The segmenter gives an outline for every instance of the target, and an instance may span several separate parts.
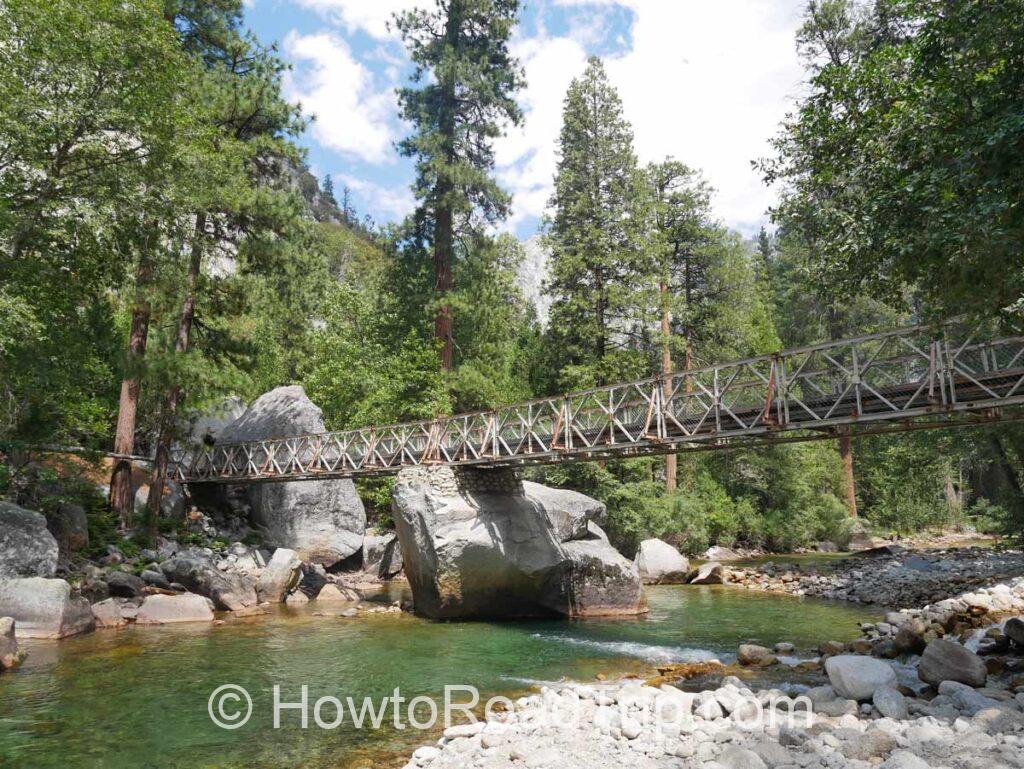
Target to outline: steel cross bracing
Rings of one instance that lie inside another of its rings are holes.
[[[921,325],[678,372],[666,378],[657,377],[436,420],[221,445],[177,454],[172,472],[183,482],[239,482],[355,477],[398,472],[403,467],[430,464],[506,466],[726,448],[759,443],[822,439],[847,431],[856,434],[910,430],[979,421],[1021,418],[1015,407],[1024,404],[1024,336],[981,339],[948,324],[938,333]]]

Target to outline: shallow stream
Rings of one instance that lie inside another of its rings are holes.
[[[847,640],[858,635],[858,623],[878,618],[878,610],[835,602],[759,593],[730,587],[659,586],[648,589],[650,614],[642,620],[436,623],[406,615],[372,614],[351,618],[314,615],[325,610],[314,602],[298,609],[283,607],[267,616],[230,620],[220,625],[189,625],[102,631],[62,641],[26,643],[30,655],[23,669],[0,677],[0,767],[47,769],[241,768],[308,769],[402,765],[411,748],[430,739],[410,729],[353,729],[348,718],[336,730],[301,729],[297,711],[283,711],[281,729],[272,728],[273,687],[279,684],[281,701],[299,701],[303,684],[308,685],[309,706],[323,695],[383,698],[399,687],[406,700],[424,694],[442,703],[445,684],[475,685],[483,695],[523,692],[538,682],[650,673],[655,665],[715,658],[730,662],[740,642],[770,644],[787,640],[808,651],[824,639]],[[234,731],[214,727],[206,710],[211,692],[223,683],[244,687],[254,701],[251,721]],[[334,709],[325,709],[324,721],[333,717]]]

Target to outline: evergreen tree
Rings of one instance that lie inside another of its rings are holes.
[[[296,108],[281,97],[281,77],[286,65],[275,54],[236,28],[238,3],[223,4],[224,34],[203,39],[211,48],[203,57],[202,119],[215,136],[216,154],[202,162],[202,175],[207,185],[195,193],[187,216],[191,225],[186,242],[188,258],[182,268],[180,307],[169,347],[170,356],[165,397],[159,411],[159,433],[151,477],[148,505],[150,528],[155,533],[173,438],[178,427],[188,353],[203,285],[205,259],[214,252],[233,253],[251,272],[274,272],[280,259],[288,259],[291,246],[300,235],[303,206],[285,182],[286,169],[298,166],[298,154],[287,139],[302,127]]]
[[[585,73],[571,82],[565,97],[557,167],[546,240],[551,252],[548,290],[552,296],[550,335],[562,387],[573,389],[637,376],[645,369],[641,341],[651,332],[644,308],[651,293],[652,260],[646,240],[647,190],[633,151],[631,127],[622,114],[622,104],[598,57],[590,58]]]
[[[337,203],[334,192],[334,185],[333,180],[330,174],[324,176],[322,187],[322,191],[325,198],[332,203],[336,205]]]
[[[660,163],[649,165],[646,170],[651,199],[652,242],[658,274],[658,310],[660,317],[661,372],[665,379],[665,398],[672,397],[671,374],[673,370],[673,317],[692,319],[691,305],[695,299],[694,285],[701,270],[697,255],[704,253],[710,232],[710,188],[695,172],[678,161],[667,159]],[[671,492],[676,488],[677,457],[671,454],[665,457],[666,491]],[[693,327],[689,324],[683,328],[684,351],[684,369],[690,368],[692,357]],[[685,303],[682,308],[678,307],[680,298]]]
[[[413,86],[400,89],[398,94],[402,117],[413,124],[415,132],[398,145],[402,154],[416,159],[417,177],[414,190],[420,202],[417,214],[420,246],[431,253],[434,266],[434,335],[441,345],[442,370],[451,371],[455,364],[450,291],[454,288],[453,270],[459,245],[471,237],[479,223],[494,223],[507,215],[508,197],[490,176],[494,163],[492,143],[506,123],[518,123],[522,117],[513,95],[523,85],[519,66],[508,50],[508,42],[518,15],[518,0],[438,0],[434,9],[407,11],[394,20],[414,63]]]

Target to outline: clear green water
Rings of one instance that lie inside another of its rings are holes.
[[[409,748],[429,740],[421,732],[352,729],[347,720],[335,731],[299,728],[298,717],[286,715],[281,730],[272,729],[272,687],[279,683],[283,699],[298,700],[301,684],[308,684],[311,702],[324,695],[383,698],[397,686],[406,698],[422,694],[441,700],[445,684],[474,684],[484,694],[521,692],[535,682],[566,678],[589,680],[600,674],[647,673],[654,664],[699,660],[710,654],[729,660],[738,643],[790,641],[808,649],[822,640],[855,637],[858,623],[876,616],[877,612],[839,603],[762,594],[726,587],[663,586],[649,589],[650,616],[642,620],[508,623],[435,623],[404,615],[371,615],[348,619],[313,616],[317,605],[211,626],[186,626],[103,631],[57,643],[31,643],[25,668],[0,677],[0,767],[119,769],[237,767],[286,769],[400,765]],[[222,731],[208,720],[207,699],[214,688],[227,682],[247,688],[255,704],[252,720],[236,731]]]

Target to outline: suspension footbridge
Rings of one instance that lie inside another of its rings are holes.
[[[435,464],[497,467],[724,449],[761,444],[812,440],[1021,419],[1024,402],[1024,336],[985,337],[953,322],[940,327],[916,326],[804,347],[482,411],[423,421],[237,443],[180,451],[175,456],[171,473],[180,481],[226,483],[361,477],[395,473],[406,467]]]

